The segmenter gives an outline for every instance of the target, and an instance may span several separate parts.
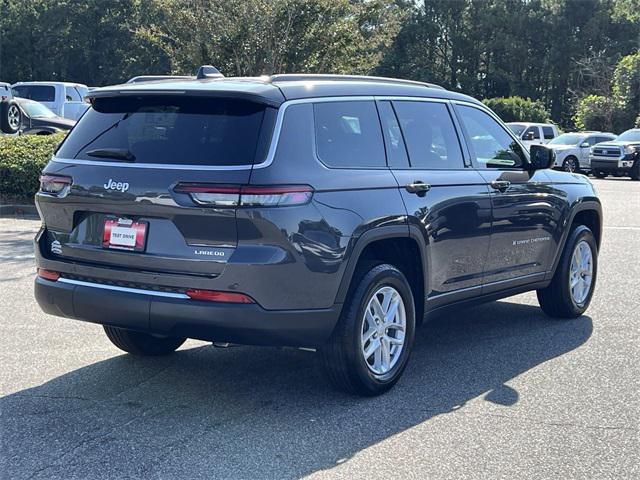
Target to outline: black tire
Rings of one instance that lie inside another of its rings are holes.
[[[13,100],[7,100],[0,102],[0,129],[3,133],[10,134],[14,134],[18,132],[22,124],[22,113],[18,104],[18,103]]]
[[[577,158],[573,156],[568,156],[563,162],[562,169],[567,172],[576,173],[580,173],[580,166],[579,162]]]
[[[604,172],[600,171],[594,171],[593,174],[596,178],[602,179],[606,177],[608,175]]]
[[[320,349],[321,361],[330,380],[337,388],[349,393],[365,396],[379,395],[389,390],[398,381],[404,370],[412,349],[415,332],[415,310],[412,292],[406,277],[394,265],[380,264],[372,267],[369,265],[360,269],[354,276],[354,282],[340,319],[331,337],[325,346]],[[394,367],[382,375],[374,374],[361,351],[361,339],[364,322],[365,311],[370,300],[379,289],[388,285],[399,293],[404,305],[406,320],[404,343]]]
[[[637,158],[634,163],[633,167],[632,167],[630,172],[630,176],[632,180],[636,181],[640,180],[640,158]]]
[[[106,334],[109,339],[115,346],[124,351],[134,355],[145,356],[158,356],[167,355],[173,352],[185,342],[186,338],[164,337],[158,337],[144,333],[105,325],[104,328]]]
[[[569,235],[551,283],[544,289],[537,290],[537,295],[541,308],[548,316],[556,318],[574,318],[580,316],[587,310],[595,288],[597,277],[597,244],[594,236],[590,229],[583,225],[577,225]],[[582,241],[586,242],[591,249],[592,259],[592,278],[589,292],[585,299],[579,304],[575,301],[570,290],[569,282],[570,276],[570,266],[575,248]]]

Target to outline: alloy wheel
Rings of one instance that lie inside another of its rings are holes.
[[[13,130],[17,130],[19,128],[20,124],[20,113],[17,106],[15,105],[11,105],[8,110],[8,123]]]
[[[586,241],[582,240],[576,245],[572,257],[569,272],[569,287],[573,301],[579,306],[582,306],[589,296],[593,279],[593,254],[590,246]]]
[[[383,375],[389,372],[397,363],[400,358],[404,347],[406,327],[406,314],[405,305],[401,295],[396,289],[390,286],[385,286],[378,289],[369,299],[363,317],[361,335],[361,353],[370,371],[377,375]]]

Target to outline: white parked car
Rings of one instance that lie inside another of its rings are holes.
[[[605,132],[576,132],[572,133],[565,133],[557,137],[548,143],[547,147],[553,149],[556,155],[555,168],[561,169],[570,172],[591,171],[591,165],[589,157],[590,148],[596,144],[602,142],[610,141],[616,137],[614,134]]]
[[[546,144],[558,136],[560,133],[556,125],[548,123],[537,123],[511,122],[506,125],[519,137],[524,145],[528,148],[533,144]]]
[[[11,86],[13,96],[18,97],[25,98],[42,103],[57,115],[61,117],[73,120],[78,120],[90,105],[83,100],[88,92],[87,86],[82,84],[63,82],[18,82]]]

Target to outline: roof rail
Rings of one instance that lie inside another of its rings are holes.
[[[204,65],[198,68],[196,75],[196,79],[219,78],[223,78],[224,76],[218,69],[213,66],[209,65]]]
[[[372,82],[380,82],[420,86],[444,90],[444,88],[435,84],[410,80],[398,79],[385,77],[369,76],[348,75],[328,74],[276,74],[269,77],[272,82],[308,81],[349,81]]]

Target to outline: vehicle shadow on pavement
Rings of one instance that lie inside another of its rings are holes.
[[[316,354],[294,350],[246,347],[222,350],[207,346],[182,350],[169,357],[153,359],[122,355],[67,373],[42,385],[0,398],[3,442],[0,469],[8,478],[195,478],[298,478],[316,471],[330,469],[364,449],[409,428],[463,407],[465,403],[479,396],[507,407],[517,402],[519,393],[504,383],[542,363],[566,353],[585,343],[592,333],[592,320],[586,316],[564,322],[547,319],[537,307],[501,301],[472,308],[433,320],[418,331],[415,350],[406,373],[394,390],[378,398],[353,398],[330,389],[319,368]]]

